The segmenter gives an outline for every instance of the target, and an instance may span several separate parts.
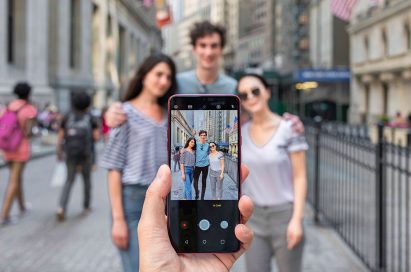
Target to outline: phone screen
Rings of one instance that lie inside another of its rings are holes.
[[[175,96],[170,99],[169,120],[169,160],[172,173],[172,186],[168,201],[168,216],[170,236],[172,243],[178,252],[232,252],[238,250],[239,243],[234,234],[235,225],[239,223],[238,201],[240,194],[240,158],[239,102],[237,96]]]

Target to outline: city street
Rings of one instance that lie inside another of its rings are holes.
[[[25,174],[25,183],[26,201],[31,203],[32,208],[28,215],[18,219],[17,224],[0,228],[0,272],[32,272],[36,271],[53,272],[71,271],[69,272],[97,271],[102,272],[121,271],[121,265],[117,252],[110,239],[110,214],[107,193],[105,170],[99,168],[93,174],[93,198],[92,203],[93,211],[87,215],[83,215],[81,206],[82,196],[82,187],[81,178],[77,179],[71,195],[67,219],[64,223],[56,222],[54,213],[56,208],[61,188],[51,187],[50,182],[55,163],[55,156],[48,156],[43,158],[31,161],[27,166]],[[306,212],[305,227],[307,236],[304,259],[304,271],[367,271],[364,267],[331,228],[324,226],[318,226],[313,223],[311,208],[307,205]],[[7,172],[5,168],[0,168],[0,191],[2,196],[6,186]],[[240,259],[231,271],[244,271],[244,259]],[[17,215],[18,212],[15,205],[11,215]]]
[[[232,180],[227,173],[224,175],[223,186],[223,191],[222,200],[233,200],[237,199],[238,191],[236,183]],[[173,179],[172,190],[172,199],[183,199],[184,195],[184,183],[181,179],[181,171],[176,172],[172,172],[173,176],[172,181]],[[206,190],[204,200],[212,200],[212,196],[210,179],[208,175],[206,182]],[[201,186],[202,178],[200,175],[198,185],[201,196]],[[192,192],[193,200],[195,196],[194,183],[192,183]]]

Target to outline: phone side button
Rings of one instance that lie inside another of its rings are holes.
[[[198,225],[201,230],[205,231],[209,229],[210,227],[210,222],[208,220],[204,219],[202,219],[199,223]]]

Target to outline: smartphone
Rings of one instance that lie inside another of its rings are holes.
[[[172,188],[167,200],[167,216],[169,236],[172,244],[176,251],[180,253],[201,253],[234,252],[239,250],[240,243],[235,236],[234,229],[241,219],[238,203],[241,194],[240,177],[241,152],[240,111],[240,101],[236,95],[174,95],[169,99],[168,112],[168,143],[169,163],[172,174]]]

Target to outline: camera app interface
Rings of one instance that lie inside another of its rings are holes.
[[[172,181],[171,200],[238,200],[239,181],[238,156],[239,143],[238,134],[238,110],[171,110],[171,126],[170,137]]]

